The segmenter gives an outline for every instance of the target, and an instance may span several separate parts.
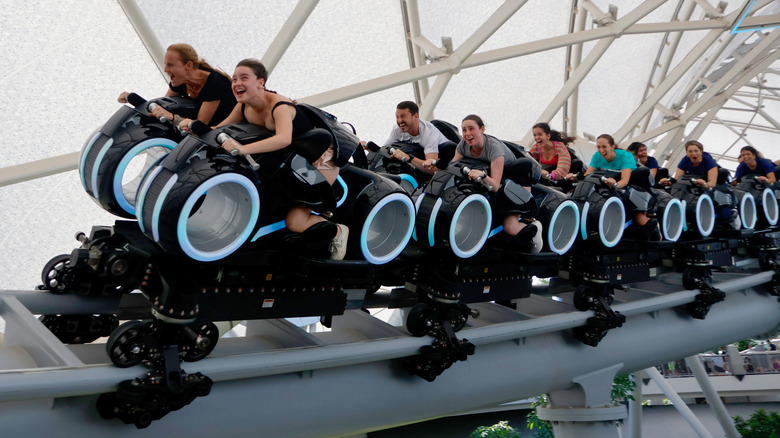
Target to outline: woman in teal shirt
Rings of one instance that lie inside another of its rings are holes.
[[[613,178],[607,178],[605,184],[617,188],[622,188],[628,185],[632,170],[636,168],[636,161],[631,153],[616,147],[613,137],[607,134],[602,134],[597,139],[596,143],[597,147],[597,151],[593,156],[588,168],[584,173],[585,176],[596,170],[602,170],[620,172],[621,174],[618,182]]]

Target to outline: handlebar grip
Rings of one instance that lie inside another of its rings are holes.
[[[126,97],[127,102],[134,106],[136,108],[142,105],[146,104],[147,101],[136,93],[129,93]]]
[[[390,147],[388,149],[389,154],[392,156],[397,149],[398,148]],[[408,157],[406,158],[401,159],[402,163],[403,161],[404,163],[409,161]]]
[[[152,111],[159,106],[159,105],[153,102],[151,103],[149,103],[148,107],[150,111]],[[160,122],[164,123],[168,122],[167,118],[165,117],[160,117],[159,120]]]
[[[249,163],[250,167],[254,170],[258,170],[260,166],[253,158],[250,154],[243,154],[242,157]],[[223,132],[218,134],[216,138],[218,143],[221,145],[227,140],[232,137],[227,134]],[[239,156],[239,149],[234,149],[230,151],[230,156]]]

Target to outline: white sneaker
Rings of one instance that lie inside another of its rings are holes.
[[[537,228],[537,232],[533,237],[531,246],[530,253],[536,254],[542,251],[543,245],[543,237],[542,239],[543,231],[543,226],[538,220],[534,220],[530,225],[535,225]]]
[[[347,244],[349,233],[349,228],[342,224],[337,224],[339,231],[336,237],[335,236],[329,245],[330,259],[335,260],[343,260],[345,256],[347,248]]]

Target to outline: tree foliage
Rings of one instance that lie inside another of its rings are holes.
[[[480,426],[470,434],[469,438],[520,438],[519,432],[514,428],[510,426],[507,421],[501,421],[493,426]]]
[[[780,438],[780,415],[776,412],[771,412],[767,414],[763,409],[758,409],[749,419],[744,420],[739,416],[734,417],[736,430],[740,433],[742,438]]]

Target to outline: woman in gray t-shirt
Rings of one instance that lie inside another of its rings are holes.
[[[465,117],[462,122],[462,134],[463,140],[457,145],[455,154],[453,158],[453,162],[466,158],[474,159],[489,165],[489,172],[473,169],[469,171],[468,177],[474,181],[480,178],[492,187],[492,192],[498,192],[501,187],[505,165],[515,161],[516,157],[506,144],[494,137],[484,134],[485,128],[483,121],[479,116],[471,114]],[[504,232],[514,237],[524,228],[529,227],[528,232],[537,231],[534,236],[541,241],[541,224],[537,221],[528,218],[522,219],[519,214],[511,213],[505,216],[503,223]],[[530,229],[530,227],[536,227],[535,231]]]

